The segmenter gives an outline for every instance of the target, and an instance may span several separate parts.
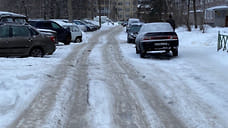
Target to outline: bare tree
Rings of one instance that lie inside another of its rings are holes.
[[[69,22],[72,22],[73,21],[73,17],[72,4],[72,0],[68,0],[67,3],[68,1],[67,5],[68,9],[68,18]]]
[[[194,23],[196,29],[197,27],[197,18],[196,5],[196,0],[193,0],[193,4],[194,16]]]
[[[190,4],[190,0],[188,0],[187,7],[188,5],[187,12],[187,27],[188,31],[191,31],[191,28],[189,22],[189,16]]]
[[[101,28],[101,1],[100,0],[96,1],[98,2],[98,6],[99,18],[99,25]]]
[[[203,0],[203,21],[201,27],[202,32],[205,33],[205,25],[204,27],[205,21],[205,14],[206,4],[205,6],[206,2],[207,1]]]

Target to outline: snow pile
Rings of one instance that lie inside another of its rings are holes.
[[[60,62],[72,51],[73,47],[72,45],[79,45],[81,44],[71,44],[71,45],[57,46],[57,48],[53,55],[47,55],[42,58],[35,58],[31,57],[25,58],[7,58],[1,57],[0,60],[1,61],[0,66],[1,67],[0,74],[1,75],[0,80],[0,96],[1,94],[0,101],[0,126],[1,128],[5,127],[9,124],[23,112],[29,105],[42,88],[43,82],[49,77],[51,77],[49,73],[51,73]],[[88,33],[87,37],[91,36]]]

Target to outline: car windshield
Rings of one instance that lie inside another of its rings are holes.
[[[130,28],[129,32],[134,32],[132,33],[138,32],[139,32],[139,31],[141,27],[141,25],[134,25]]]
[[[149,24],[144,24],[140,30],[140,34],[142,32],[173,32],[173,30],[170,24],[168,23],[147,23]]]

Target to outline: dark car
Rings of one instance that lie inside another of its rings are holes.
[[[177,34],[173,31],[173,29],[169,23],[163,22],[157,22],[153,23],[149,23],[142,25],[142,26],[137,37],[136,38],[136,53],[140,53],[140,57],[145,57],[145,55],[147,52],[148,51],[165,51],[167,52],[172,51],[173,55],[174,56],[178,56],[178,48],[179,42]]]
[[[0,56],[25,56],[42,57],[47,54],[51,54],[55,51],[56,47],[54,41],[55,43],[55,38],[52,36],[47,36],[42,34],[36,30],[36,29],[29,25],[11,24],[1,24],[0,27]]]
[[[127,42],[130,43],[135,43],[135,40],[142,25],[141,23],[135,23],[133,24],[132,24],[127,33]]]
[[[70,31],[69,31],[61,26],[55,22],[54,21],[38,20],[31,20],[29,21],[28,21],[30,25],[34,26],[35,28],[42,29],[47,29],[51,30],[56,31],[56,36],[58,41],[61,42],[62,42],[66,45],[70,44],[71,40],[71,35]]]
[[[3,23],[14,23],[23,24],[27,24],[27,17],[23,15],[10,12],[6,12],[0,11],[0,22]]]

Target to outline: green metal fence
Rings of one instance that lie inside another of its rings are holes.
[[[228,35],[219,34],[221,33],[219,31],[218,34],[218,40],[217,51],[221,50],[221,48],[224,52],[226,49],[228,53],[227,46],[228,42],[227,44],[228,39]]]

